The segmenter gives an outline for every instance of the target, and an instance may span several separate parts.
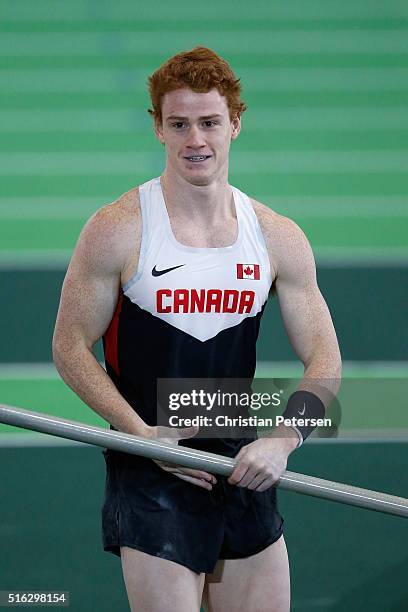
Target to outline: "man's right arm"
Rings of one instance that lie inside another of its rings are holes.
[[[196,435],[197,429],[193,427],[179,429],[167,427],[148,426],[122,396],[92,353],[92,347],[105,332],[111,321],[116,307],[122,274],[129,262],[129,254],[138,246],[134,244],[134,237],[140,234],[140,221],[138,226],[136,211],[116,204],[102,208],[86,224],[79,238],[64,281],[53,341],[53,355],[55,364],[62,378],[84,402],[119,431],[143,437],[156,438],[177,444],[178,440]],[[155,461],[164,470],[172,473],[178,478],[210,490],[216,481],[215,477],[207,472]]]
[[[129,220],[126,211],[115,204],[100,209],[88,222],[81,233],[70,263],[63,285],[60,304],[53,339],[53,358],[57,369],[64,380],[84,402],[119,431],[147,437],[151,437],[151,430],[122,396],[92,353],[92,348],[105,332],[112,318],[117,302],[121,279],[121,273],[126,263],[130,247],[128,236],[135,236],[136,232],[129,232]],[[134,212],[130,226],[134,225],[137,216]]]

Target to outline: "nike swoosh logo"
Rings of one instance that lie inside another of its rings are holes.
[[[157,270],[156,268],[156,264],[152,270],[152,276],[157,277],[165,274],[171,271],[184,266],[186,264],[183,264],[176,266],[162,270]]]
[[[306,407],[304,402],[304,404],[303,411],[300,411],[299,409],[298,414],[302,416],[305,414]]]

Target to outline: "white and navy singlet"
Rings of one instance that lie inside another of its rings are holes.
[[[141,247],[137,272],[121,289],[113,318],[103,338],[106,369],[119,391],[148,425],[156,425],[156,379],[161,378],[230,378],[253,379],[256,363],[256,343],[260,322],[272,283],[271,271],[267,249],[259,223],[248,196],[236,188],[232,187],[238,225],[238,237],[232,245],[218,248],[204,248],[187,246],[178,242],[173,234],[159,178],[154,178],[139,187],[142,222]]]

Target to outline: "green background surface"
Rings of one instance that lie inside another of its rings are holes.
[[[329,306],[339,340],[340,346],[344,360],[387,361],[406,361],[408,357],[408,332],[406,310],[408,302],[408,275],[406,267],[360,267],[343,265],[318,268],[319,286]],[[51,343],[64,272],[59,270],[7,269],[0,272],[0,283],[3,299],[2,333],[3,341],[0,345],[0,362],[42,362],[51,360]],[[279,361],[294,360],[295,356],[285,333],[277,300],[273,299],[268,302],[261,324],[261,330],[258,342],[258,359],[262,361],[275,360]],[[99,357],[102,357],[101,349],[97,347]]]
[[[2,542],[1,589],[70,590],[71,610],[86,612],[96,608],[101,612],[128,610],[119,558],[103,552],[98,518],[103,498],[104,464],[100,449],[77,448],[51,448],[0,449],[0,460],[2,468],[2,501],[0,533]],[[377,612],[406,610],[408,602],[406,571],[408,560],[406,545],[406,523],[404,519],[282,491],[279,495],[281,512],[285,518],[286,538],[291,564],[293,610],[373,611]],[[405,494],[408,485],[407,471],[396,471],[396,465],[404,463],[406,450],[404,444],[336,445],[317,445],[306,445],[290,458],[289,469],[313,474],[317,476],[375,489],[386,490],[394,494]]]

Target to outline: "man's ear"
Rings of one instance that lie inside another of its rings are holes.
[[[154,129],[156,136],[162,145],[166,144],[165,143],[163,133],[163,127],[161,121],[160,121],[157,119],[154,124]]]
[[[237,138],[241,130],[241,120],[240,115],[237,115],[232,119],[231,124],[232,131],[231,134],[231,140],[233,140]]]

